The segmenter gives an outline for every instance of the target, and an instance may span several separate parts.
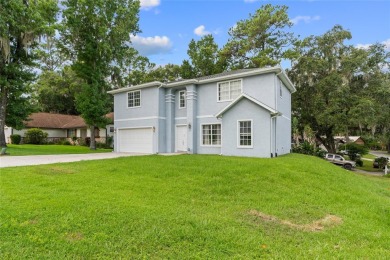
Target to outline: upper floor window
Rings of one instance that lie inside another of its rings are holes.
[[[233,100],[239,96],[242,92],[242,81],[240,80],[232,80],[234,81],[230,81],[218,83],[218,101],[229,101]]]
[[[185,108],[186,106],[186,91],[179,91],[179,108]]]
[[[140,90],[136,90],[134,91],[128,92],[128,106],[129,108],[140,107],[141,105],[141,92]]]

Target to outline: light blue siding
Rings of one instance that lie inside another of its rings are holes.
[[[161,83],[139,86],[141,93],[141,108],[127,108],[127,90],[114,92],[114,105],[115,117],[114,126],[116,131],[123,129],[148,127],[154,129],[153,136],[153,153],[170,153],[176,151],[176,129],[179,124],[187,127],[187,144],[189,153],[230,155],[241,156],[268,157],[289,153],[291,148],[291,91],[292,87],[287,88],[281,81],[276,69],[270,72],[255,74],[248,74],[243,73],[227,77],[215,78],[197,81],[174,82],[165,84]],[[242,93],[248,95],[235,103],[225,111],[224,109],[234,101],[218,102],[218,83],[232,80],[242,80]],[[238,134],[237,121],[246,119],[252,120],[253,134],[253,148],[241,148],[237,147]],[[221,124],[221,145],[210,146],[202,144],[202,126],[206,124]],[[186,108],[180,108],[179,91],[186,90]],[[223,110],[221,118],[215,116]],[[280,97],[279,85],[282,89],[282,97]],[[270,107],[264,109],[261,104]],[[271,114],[276,111],[282,114]],[[119,141],[115,138],[115,142]]]

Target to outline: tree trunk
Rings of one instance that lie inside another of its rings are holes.
[[[95,132],[95,126],[90,126],[90,150],[96,150]]]
[[[7,90],[5,86],[1,86],[0,95],[0,147],[7,147],[6,143],[5,132],[5,122],[6,116],[7,98]]]

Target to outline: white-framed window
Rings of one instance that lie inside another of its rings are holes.
[[[140,107],[141,105],[141,91],[139,90],[134,90],[136,91],[131,91],[127,93],[128,95],[128,107],[131,108]]]
[[[206,125],[202,125],[202,145],[205,146],[220,146],[221,144],[221,124],[204,124]]]
[[[179,108],[185,108],[186,106],[186,91],[182,90],[184,91],[179,91]]]
[[[233,100],[239,96],[242,92],[242,81],[240,78],[239,80],[235,80],[223,82],[218,83],[218,101],[229,101]]]
[[[252,148],[253,146],[253,127],[252,120],[239,120],[238,123],[238,138],[237,143],[238,147],[243,148]]]

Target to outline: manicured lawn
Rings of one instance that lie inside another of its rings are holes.
[[[390,179],[360,175],[317,158],[294,154],[271,159],[263,159],[197,155],[128,157],[106,160],[26,167],[4,168],[0,172],[0,259],[88,259],[92,258],[119,259],[224,259],[228,258],[239,259],[390,259]]]
[[[81,154],[92,153],[111,152],[113,149],[104,149],[90,150],[89,147],[83,146],[61,145],[36,145],[26,144],[20,145],[8,144],[7,152],[12,156],[36,155],[62,154]]]
[[[372,160],[378,157],[372,154],[365,154],[367,155],[363,155],[362,157],[368,159],[372,159]]]

